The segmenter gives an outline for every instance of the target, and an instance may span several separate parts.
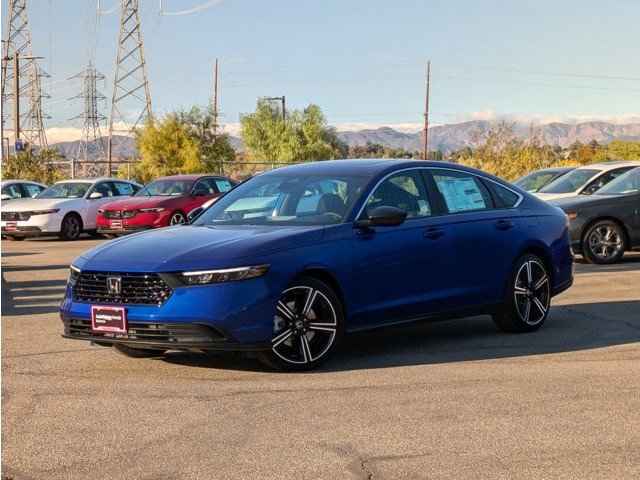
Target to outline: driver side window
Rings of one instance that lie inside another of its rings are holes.
[[[376,189],[367,201],[365,210],[367,214],[374,208],[382,206],[389,206],[398,208],[404,210],[407,214],[407,218],[415,218],[431,216],[431,207],[427,196],[426,189],[419,171],[414,169],[413,171],[401,172],[394,175],[384,180]]]

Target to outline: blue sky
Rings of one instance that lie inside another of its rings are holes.
[[[149,76],[155,112],[161,113],[180,107],[206,103],[210,97],[212,60],[221,58],[221,108],[224,122],[237,124],[239,113],[253,110],[257,96],[286,94],[288,104],[295,108],[314,102],[322,107],[331,123],[399,124],[420,122],[423,106],[425,60],[432,59],[432,121],[439,123],[506,115],[540,120],[574,118],[624,118],[640,115],[640,36],[638,25],[640,2],[635,0],[526,0],[324,0],[320,1],[300,0],[222,0],[207,10],[188,16],[159,16],[158,0],[140,0]],[[44,66],[51,72],[50,126],[74,126],[66,120],[78,112],[81,105],[65,101],[76,93],[80,85],[64,80],[81,69],[88,59],[87,46],[97,38],[96,65],[111,80],[113,71],[118,23],[118,14],[101,16],[96,34],[93,23],[96,0],[30,0],[29,10],[35,54],[47,56]],[[208,0],[164,0],[167,12],[204,4]],[[111,8],[118,0],[102,0],[103,8]],[[110,97],[109,80],[102,90]]]

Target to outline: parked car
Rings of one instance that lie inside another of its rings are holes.
[[[111,178],[98,178],[100,179],[70,180],[58,182],[40,193],[36,198],[14,200],[3,206],[1,213],[1,230],[3,235],[15,240],[44,235],[57,235],[66,240],[76,240],[84,230],[94,234],[96,227],[96,217],[98,209],[115,198],[128,196],[140,189],[141,185],[129,181]]]
[[[220,176],[204,175],[178,175],[167,177],[163,177],[148,184],[133,197],[105,205],[99,210],[97,220],[98,232],[110,235],[118,235],[174,225],[187,223],[189,212],[206,202],[222,195],[233,187],[234,182],[228,178]]]
[[[590,196],[563,199],[552,202],[564,210],[570,220],[570,232],[573,251],[580,252],[587,261],[598,264],[608,264],[617,262],[621,259],[626,251],[640,247],[640,168],[635,168],[614,180]]]
[[[591,195],[608,183],[617,177],[636,167],[640,166],[640,162],[636,161],[612,161],[601,163],[588,165],[577,168],[557,179],[544,187],[534,194],[538,197],[546,201],[571,197],[578,195]]]
[[[520,178],[513,183],[526,191],[533,193],[537,192],[542,188],[557,179],[575,169],[575,167],[556,167],[554,168],[548,168],[535,171],[528,174]]]
[[[192,225],[150,231],[99,246],[75,259],[70,268],[70,278],[60,310],[65,337],[110,345],[130,356],[160,355],[166,350],[253,351],[268,365],[289,370],[311,369],[330,356],[344,333],[421,320],[431,320],[484,313],[491,314],[500,330],[529,333],[541,327],[548,315],[551,298],[572,285],[572,261],[566,215],[562,211],[488,174],[459,165],[437,162],[377,159],[328,161],[290,166],[261,174],[234,189],[206,210]]]
[[[1,182],[1,199],[3,203],[9,201],[22,198],[33,198],[48,187],[40,183],[24,180],[5,180]]]

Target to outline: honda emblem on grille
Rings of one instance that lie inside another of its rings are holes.
[[[122,279],[120,276],[109,276],[106,280],[107,284],[108,292],[113,295],[121,295]]]

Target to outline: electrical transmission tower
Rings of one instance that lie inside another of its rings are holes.
[[[120,0],[120,30],[117,51],[117,56],[111,107],[111,113],[109,118],[108,147],[108,172],[111,173],[111,166],[113,151],[113,136],[119,133],[129,135],[148,118],[152,116],[151,99],[144,55],[144,48],[139,11],[139,0]]]
[[[2,77],[1,89],[2,103],[2,141],[4,145],[5,135],[10,131],[13,141],[20,139],[27,142],[31,146],[46,148],[47,146],[42,105],[42,98],[49,98],[41,92],[41,77],[49,77],[37,64],[37,58],[32,56],[32,42],[28,19],[26,0],[9,0],[7,14],[6,36],[3,42]]]
[[[74,120],[81,119],[83,122],[81,139],[76,152],[74,158],[82,160],[86,162],[89,161],[90,146],[94,145],[100,158],[105,158],[106,154],[105,147],[101,136],[100,125],[102,121],[106,120],[106,117],[99,112],[98,103],[106,98],[98,89],[98,82],[105,79],[104,75],[96,70],[91,60],[86,69],[68,80],[80,78],[82,81],[82,92],[69,100],[83,99],[83,112],[69,120]]]

